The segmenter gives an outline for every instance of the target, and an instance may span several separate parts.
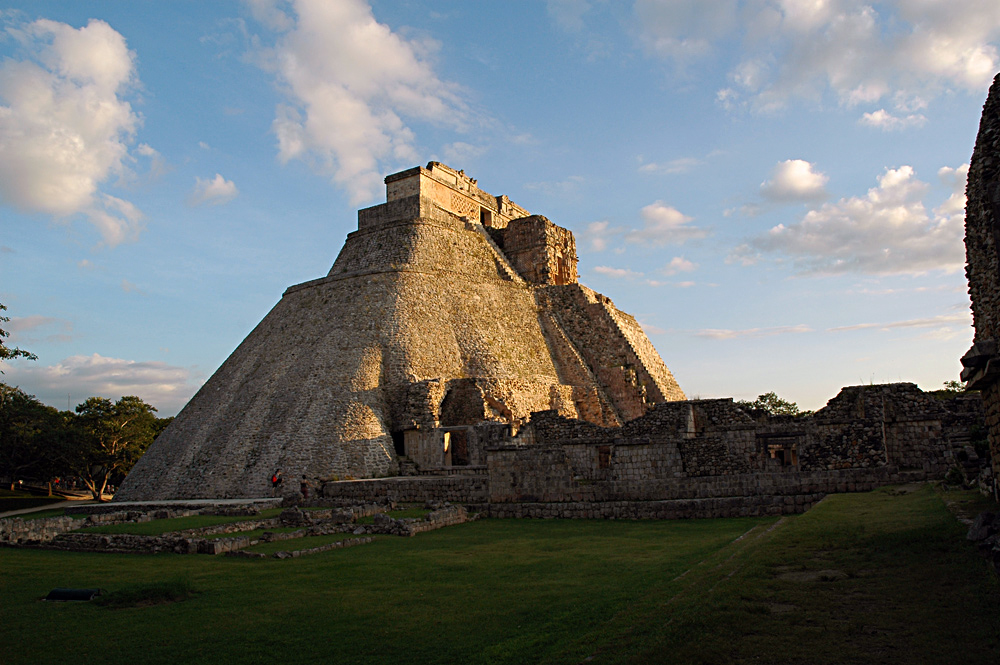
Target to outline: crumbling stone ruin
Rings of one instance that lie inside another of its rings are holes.
[[[486,515],[496,517],[633,518],[701,518],[777,514],[802,512],[829,493],[864,491],[891,484],[940,479],[953,469],[961,478],[976,477],[982,463],[975,443],[984,413],[978,393],[941,400],[910,383],[846,387],[817,413],[801,417],[775,416],[742,410],[731,398],[660,403],[644,415],[619,427],[603,427],[548,411],[538,413],[515,435],[492,441],[482,452],[487,464],[479,475],[387,479],[324,485],[324,496],[353,502],[376,496],[400,500],[444,499],[463,502]],[[486,423],[469,429],[492,429]]]
[[[653,405],[686,397],[635,319],[617,309],[609,299],[578,283],[575,243],[572,233],[500,196],[489,195],[461,171],[433,162],[386,177],[386,203],[358,211],[358,229],[349,235],[328,276],[287,288],[282,299],[183,409],[130,474],[115,499],[126,500],[267,496],[272,471],[283,468],[286,478],[367,478],[396,474],[401,466],[443,467],[485,464],[475,423],[493,424],[481,436],[497,438],[520,428],[534,411],[550,410],[602,426],[617,426],[644,415]]]
[[[966,234],[967,274],[975,329],[974,344],[962,359],[963,369],[961,377],[969,388],[980,390],[985,404],[992,462],[992,491],[994,498],[1000,499],[1000,381],[1000,350],[997,343],[1000,338],[1000,73],[991,86],[984,108],[969,171],[966,192]]]
[[[162,434],[124,482],[115,501],[269,496],[271,471],[281,468],[289,480],[305,475],[317,481],[318,499],[332,506],[391,501],[453,502],[485,516],[675,518],[801,513],[830,492],[864,491],[892,483],[977,475],[984,460],[975,440],[984,412],[978,393],[942,400],[908,383],[847,387],[816,414],[792,418],[745,411],[730,399],[688,400],[635,319],[617,309],[609,299],[579,284],[573,234],[501,197],[486,194],[463,173],[435,162],[386,177],[387,202],[358,212],[358,224],[326,277],[293,286]],[[994,280],[999,252],[990,245]]]
[[[476,519],[461,506],[435,503],[426,505],[428,512],[421,518],[394,518],[386,513],[397,507],[392,503],[350,505],[340,508],[313,508],[305,511],[295,507],[284,508],[278,517],[260,517],[260,505],[250,501],[235,508],[218,506],[197,507],[174,501],[168,508],[147,504],[138,509],[116,512],[109,506],[75,506],[66,510],[79,517],[65,516],[25,520],[19,517],[0,519],[0,546],[112,553],[153,554],[162,553],[224,555],[263,559],[267,554],[246,550],[261,543],[289,540],[292,547],[306,537],[352,534],[356,538],[345,538],[303,549],[281,550],[270,556],[283,559],[370,543],[374,533],[407,537]],[[223,515],[247,519],[155,535],[95,532],[89,529],[95,526],[131,524],[184,517],[193,515]],[[370,517],[369,524],[358,524],[359,518]]]

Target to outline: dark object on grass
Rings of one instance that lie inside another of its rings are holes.
[[[44,600],[47,601],[91,601],[94,597],[102,595],[100,589],[95,588],[83,589],[61,588],[54,588]]]

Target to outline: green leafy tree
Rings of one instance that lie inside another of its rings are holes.
[[[8,338],[10,333],[0,328],[0,361],[8,360],[20,357],[26,358],[34,361],[38,357],[34,354],[16,347],[12,348],[7,347],[4,343],[4,339]],[[0,325],[7,322],[11,319],[6,316],[0,315]],[[0,303],[0,312],[6,311],[7,307]],[[3,374],[2,370],[0,370],[0,374]]]
[[[136,396],[126,396],[113,403],[108,398],[92,397],[76,407],[75,439],[68,447],[66,458],[75,473],[80,476],[95,499],[100,500],[112,476],[123,476],[128,473],[169,420],[156,418],[155,413],[156,409]]]
[[[768,392],[758,396],[756,400],[752,401],[741,400],[735,403],[742,408],[754,410],[763,411],[771,415],[788,415],[793,416],[806,415],[806,412],[801,412],[796,403],[785,400],[779,397],[773,392]]]
[[[0,383],[0,476],[9,477],[12,491],[18,478],[29,477],[43,479],[60,472],[58,464],[60,443],[67,431],[66,418],[69,414],[62,414],[54,408],[43,404],[33,396],[17,388]]]

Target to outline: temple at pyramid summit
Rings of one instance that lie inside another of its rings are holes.
[[[350,234],[327,276],[289,287],[276,305],[189,402],[131,472],[115,497],[117,501],[198,498],[256,497],[269,495],[271,473],[281,468],[287,478],[374,478],[410,471],[484,466],[486,446],[514,435],[535,412],[546,411],[606,428],[619,426],[647,414],[656,404],[686,399],[684,393],[635,319],[616,308],[610,299],[578,283],[574,234],[502,197],[488,194],[463,172],[432,162],[386,177],[386,203],[358,211],[358,229]]]

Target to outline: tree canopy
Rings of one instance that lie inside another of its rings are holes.
[[[801,412],[796,403],[788,401],[779,397],[773,392],[768,392],[758,396],[754,401],[741,400],[736,402],[737,406],[747,409],[766,412],[771,415],[786,415],[791,416],[806,415],[806,412]]]
[[[19,478],[48,479],[55,476],[79,477],[96,499],[100,500],[110,481],[118,482],[127,474],[156,437],[173,418],[156,418],[156,409],[136,396],[125,396],[114,402],[104,397],[91,397],[78,406],[75,412],[58,410],[46,405],[18,388],[0,383],[0,477],[7,477],[12,485]]]
[[[161,429],[160,420],[155,415],[156,409],[136,396],[125,396],[114,402],[104,397],[92,397],[76,407],[76,440],[68,452],[67,461],[71,469],[80,476],[96,498],[100,498],[113,474],[126,475],[151,444]]]
[[[20,357],[32,360],[36,360],[37,356],[30,352],[16,347],[10,348],[5,345],[4,340],[9,337],[9,333],[0,327],[0,361],[8,360]],[[0,324],[4,324],[11,320],[9,317],[0,315]],[[6,311],[7,307],[0,303],[0,312]],[[1,369],[0,373],[3,373]]]

